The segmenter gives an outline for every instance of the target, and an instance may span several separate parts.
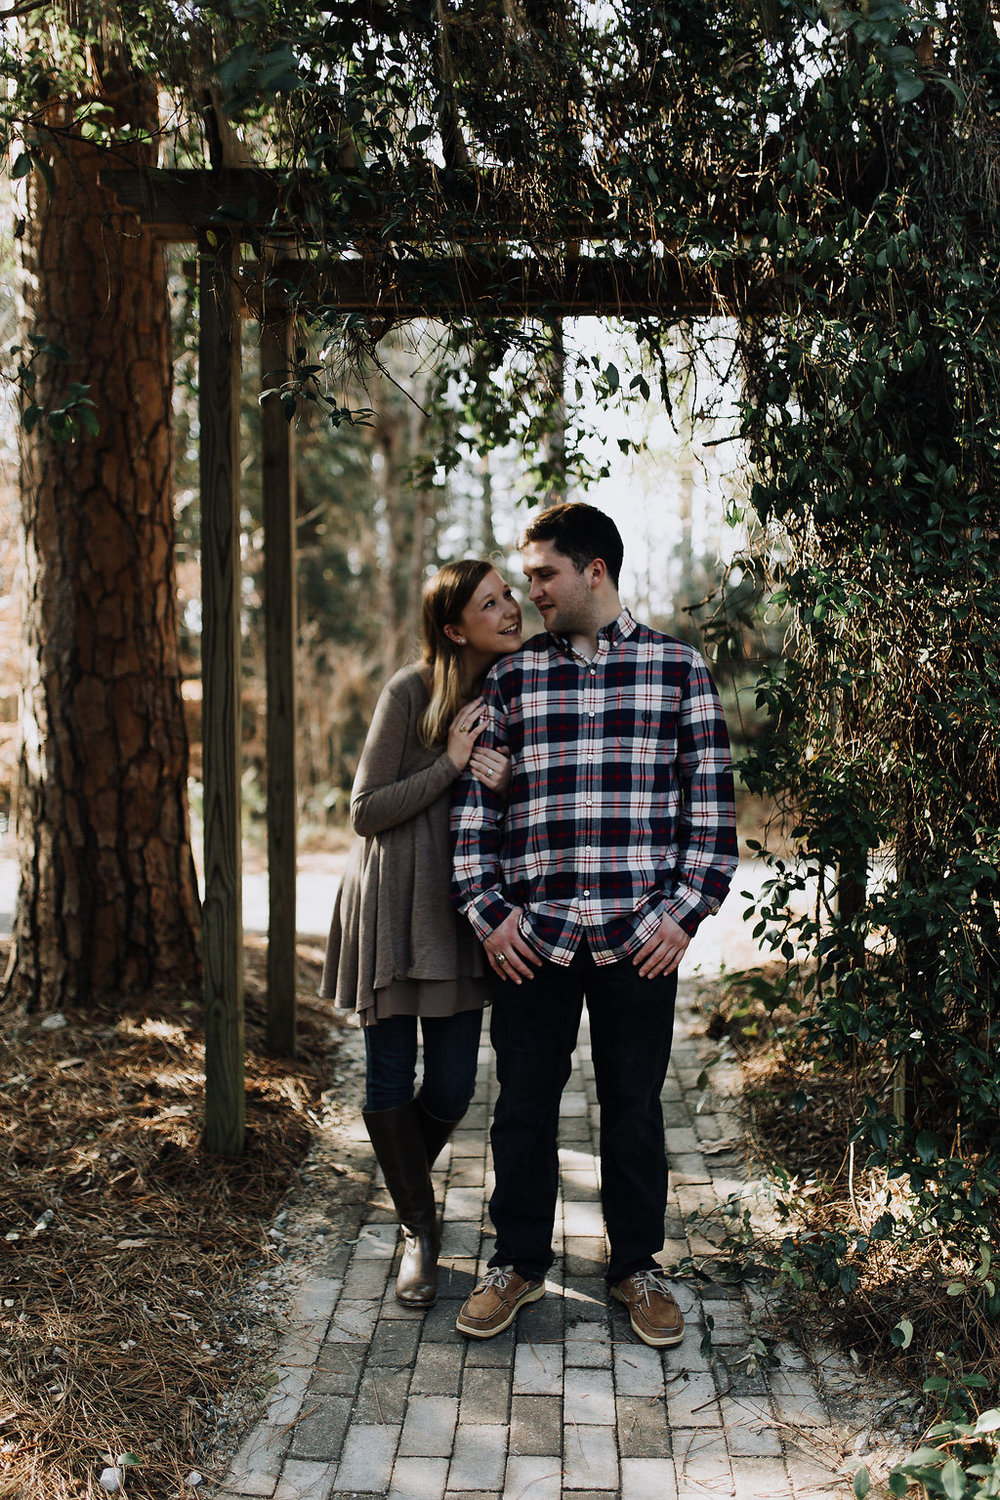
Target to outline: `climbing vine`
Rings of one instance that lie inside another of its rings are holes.
[[[748,225],[775,272],[800,278],[803,293],[794,313],[746,322],[741,331],[747,380],[743,425],[754,471],[753,504],[762,517],[780,524],[787,550],[776,584],[792,620],[787,662],[760,684],[773,729],[744,770],[750,784],[784,799],[797,858],[776,867],[772,910],[812,879],[821,893],[807,916],[775,924],[774,943],[812,961],[815,1035],[846,1066],[861,1056],[875,1066],[854,1133],[864,1157],[910,1188],[906,1233],[934,1232],[972,1267],[989,1266],[1000,1178],[995,1122],[1000,1086],[995,1049],[1000,833],[997,444],[1000,308],[996,285],[997,47],[987,15],[965,7],[921,13],[908,6],[885,4],[836,17],[836,61],[792,104],[798,121],[775,175],[776,202]],[[858,1236],[828,1261],[827,1275],[845,1285],[843,1261],[863,1262],[867,1241]],[[866,185],[860,201],[843,190],[844,140]],[[873,1238],[903,1233],[887,1195]],[[985,1273],[991,1314],[1000,1303]]]

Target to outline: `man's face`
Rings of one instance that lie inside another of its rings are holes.
[[[530,585],[529,597],[541,613],[547,632],[562,636],[591,633],[597,616],[595,596],[591,586],[589,568],[579,573],[570,558],[556,549],[552,541],[529,542],[522,550],[523,569]]]

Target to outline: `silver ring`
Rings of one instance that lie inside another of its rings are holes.
[[[500,965],[505,964],[506,960],[505,956],[502,952],[496,956],[496,962]]]
[[[486,774],[491,779],[494,773],[491,769],[487,769]]]

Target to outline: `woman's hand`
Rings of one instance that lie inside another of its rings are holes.
[[[468,765],[475,742],[486,723],[483,698],[479,697],[459,710],[449,727],[446,746],[446,752],[459,771],[464,771]]]
[[[506,798],[511,783],[512,771],[510,754],[508,750],[493,750],[477,744],[473,749],[469,760],[468,767],[473,776],[485,786],[502,798]]]

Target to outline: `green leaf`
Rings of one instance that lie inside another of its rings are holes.
[[[870,1477],[866,1467],[862,1466],[856,1472],[854,1476],[853,1487],[853,1492],[857,1500],[865,1500],[870,1488]]]
[[[965,1296],[967,1289],[964,1283],[955,1281],[949,1284],[946,1290],[946,1295],[952,1297]]]
[[[924,80],[911,73],[901,73],[897,75],[896,90],[897,98],[901,104],[910,102],[918,97],[924,92],[925,86]]]
[[[949,1500],[963,1500],[967,1493],[966,1486],[966,1475],[956,1459],[950,1458],[941,1471],[940,1479],[945,1494]]]
[[[942,1456],[941,1450],[927,1446],[922,1446],[897,1466],[900,1471],[907,1472],[912,1472],[926,1466],[939,1464]]]
[[[933,75],[936,82],[950,93],[962,107],[967,103],[967,95],[960,85],[950,78],[942,74]]]
[[[912,1323],[904,1317],[893,1329],[891,1333],[892,1344],[904,1350],[910,1347],[914,1331]]]
[[[938,1142],[931,1132],[925,1131],[919,1131],[914,1144],[918,1155],[922,1163],[926,1165],[934,1161],[938,1155]]]
[[[219,80],[224,90],[230,93],[247,78],[251,68],[259,62],[259,55],[254,47],[249,44],[242,44],[235,49],[232,54],[219,65],[217,71]]]
[[[32,165],[32,157],[27,153],[21,153],[15,160],[11,172],[11,176],[13,180],[18,180],[27,176],[31,169]]]
[[[977,1434],[991,1432],[1000,1429],[1000,1409],[991,1409],[979,1414],[974,1429]]]

